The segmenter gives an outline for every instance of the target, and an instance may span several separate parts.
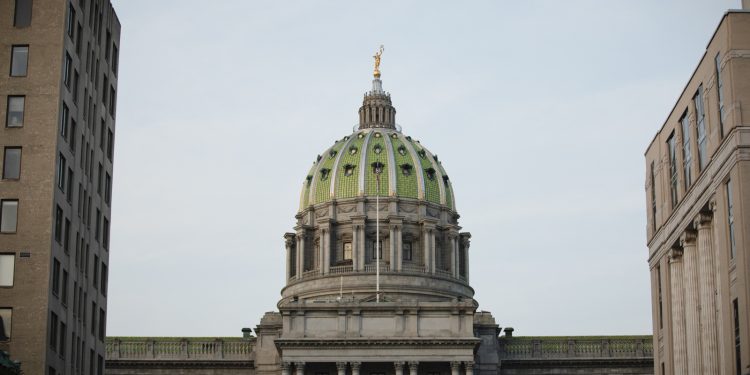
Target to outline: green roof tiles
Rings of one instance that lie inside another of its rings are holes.
[[[382,197],[393,196],[412,199],[425,200],[455,209],[455,201],[450,181],[444,178],[447,174],[436,158],[416,141],[396,131],[380,128],[359,130],[337,142],[323,153],[304,178],[300,202],[300,211],[313,204],[325,203],[334,199],[346,199],[364,195],[371,197],[376,195],[376,178],[371,164],[378,162],[383,164],[383,170],[380,176],[380,189],[377,193]]]

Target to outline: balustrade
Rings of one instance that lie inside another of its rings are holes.
[[[192,359],[201,360],[250,360],[252,355],[255,341],[238,338],[206,340],[199,340],[192,338],[143,338],[131,339],[107,338],[106,347],[106,354],[107,360],[127,359],[132,360],[159,360],[163,359],[182,360]]]
[[[651,337],[641,336],[629,338],[598,338],[574,337],[526,338],[522,337],[506,338],[500,338],[500,345],[499,354],[501,359],[548,358],[645,358],[653,356],[653,345]]]

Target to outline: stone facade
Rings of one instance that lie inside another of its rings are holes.
[[[748,310],[750,299],[750,255],[747,251],[750,237],[750,210],[743,207],[750,201],[750,128],[747,120],[750,116],[750,88],[747,78],[750,74],[750,13],[746,10],[727,12],[721,20],[699,64],[660,131],[656,135],[646,151],[646,187],[648,227],[649,265],[651,272],[654,351],[654,372],[662,374],[704,374],[741,375],[750,373],[750,317]]]

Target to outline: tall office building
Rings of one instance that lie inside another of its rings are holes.
[[[0,0],[0,117],[4,121],[0,133],[0,149],[2,164],[0,187],[0,349],[9,352],[11,359],[19,361],[25,374],[103,374],[105,329],[107,301],[108,248],[111,217],[113,163],[120,24],[108,0]]]
[[[645,152],[649,259],[651,278],[654,336],[654,364],[656,374],[750,374],[750,251],[750,205],[750,175],[750,30],[750,13],[747,9],[728,11],[721,20],[708,45],[705,53],[662,127]]]

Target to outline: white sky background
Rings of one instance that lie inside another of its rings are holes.
[[[645,148],[663,123],[693,71],[725,9],[740,7],[739,0],[685,1],[484,1],[462,2],[410,1],[197,1],[112,0],[123,26],[120,61],[108,319],[109,336],[238,336],[242,327],[255,327],[265,311],[274,310],[284,283],[284,233],[292,230],[302,182],[313,160],[336,140],[351,132],[363,94],[371,87],[372,55],[381,43],[386,45],[381,67],[385,89],[391,93],[400,126],[440,158],[454,185],[461,226],[472,233],[471,282],[481,309],[491,311],[501,327],[514,326],[517,335],[651,334],[651,314],[645,226]]]

